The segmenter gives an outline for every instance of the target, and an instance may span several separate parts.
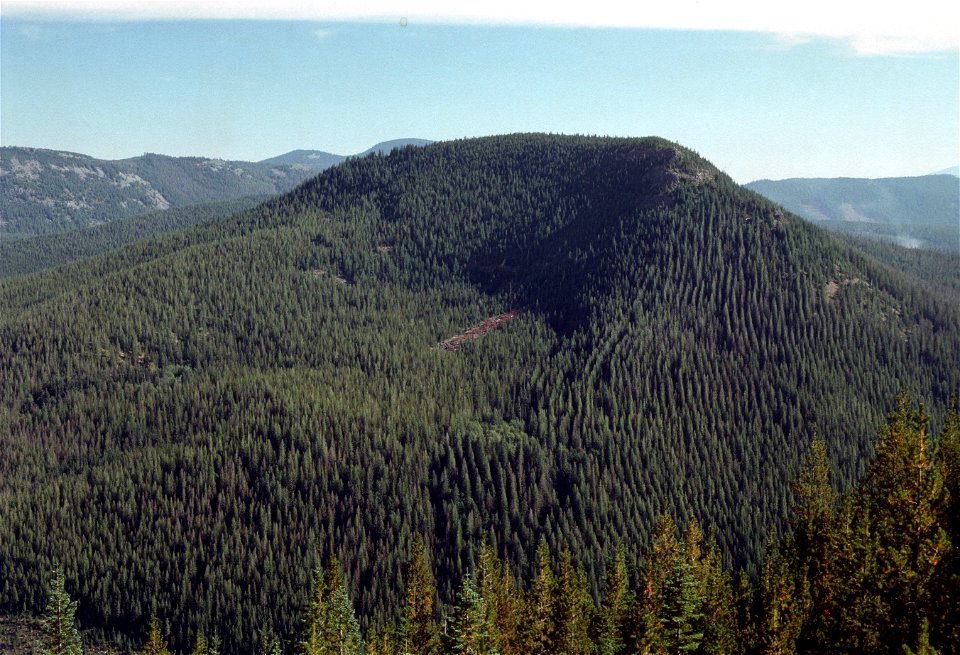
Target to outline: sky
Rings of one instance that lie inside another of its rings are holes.
[[[221,2],[4,0],[0,8],[0,143],[7,145],[53,148],[114,160],[148,152],[257,161],[295,149],[315,149],[341,154],[359,153],[379,141],[409,137],[441,140],[516,132],[542,132],[623,136],[661,136],[696,150],[739,182],[794,177],[878,177],[926,174],[960,164],[960,10],[943,1],[921,0],[866,15],[839,2],[811,1],[791,14],[771,12],[770,2],[675,0],[668,8],[624,10],[605,0],[578,4],[591,12],[558,6],[545,13],[497,0],[452,14],[447,1],[415,0],[401,4],[376,0],[360,10],[342,2],[254,1]]]

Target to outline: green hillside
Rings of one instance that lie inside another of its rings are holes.
[[[792,480],[817,424],[842,491],[864,474],[878,425],[901,387],[938,409],[960,388],[960,308],[938,287],[886,267],[876,258],[745,190],[694,153],[664,140],[515,135],[439,143],[346,161],[286,194],[230,219],[151,238],[63,267],[0,280],[0,568],[0,610],[41,609],[46,571],[59,561],[81,600],[79,619],[140,638],[150,613],[179,617],[170,638],[184,646],[199,627],[219,633],[228,647],[249,647],[265,623],[284,635],[294,632],[315,563],[337,554],[365,625],[394,617],[402,571],[416,534],[426,535],[442,602],[451,602],[483,539],[525,578],[534,571],[538,541],[567,546],[585,566],[589,589],[598,594],[605,555],[623,543],[628,563],[636,565],[661,512],[715,531],[721,559],[756,573],[766,540],[785,526]],[[449,351],[438,344],[513,309],[515,315]]]

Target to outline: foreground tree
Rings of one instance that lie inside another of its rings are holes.
[[[875,519],[875,532],[879,539],[877,554],[880,568],[879,590],[888,603],[887,620],[876,627],[882,643],[903,643],[913,645],[920,643],[923,622],[933,616],[933,582],[943,572],[943,563],[950,549],[950,540],[945,528],[947,496],[937,459],[936,445],[927,434],[928,417],[922,405],[913,405],[906,393],[898,396],[896,408],[881,431],[865,485],[866,501]]]
[[[405,593],[402,626],[402,640],[404,652],[413,655],[431,655],[436,652],[437,640],[437,626],[434,620],[434,598],[437,593],[427,557],[426,545],[418,535],[415,539],[405,579]]]
[[[443,655],[498,655],[485,602],[479,593],[471,576],[466,576],[463,581],[453,616],[449,622],[448,631],[444,639]]]
[[[336,558],[332,558],[326,573],[318,566],[314,573],[313,586],[310,600],[306,609],[302,637],[299,643],[300,652],[304,655],[360,655],[364,650],[359,627],[350,598],[347,593],[339,563]]]
[[[152,615],[149,621],[146,638],[144,645],[140,651],[140,655],[172,655],[168,649],[166,637],[161,632],[158,619],[156,615]]]
[[[48,600],[45,613],[41,620],[42,630],[42,636],[38,645],[39,651],[42,655],[81,655],[83,651],[80,635],[75,625],[75,614],[78,603],[72,600],[65,590],[65,577],[62,568],[58,567],[53,570],[48,589]]]

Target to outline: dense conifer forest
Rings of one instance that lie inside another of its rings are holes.
[[[787,652],[838,642],[840,652],[900,652],[929,638],[942,650],[957,619],[939,615],[957,582],[946,491],[955,481],[944,458],[956,420],[943,408],[960,387],[960,315],[953,283],[917,270],[897,271],[857,244],[840,240],[739,186],[693,152],[663,140],[514,135],[434,144],[346,161],[284,195],[227,219],[148,238],[54,268],[0,280],[0,610],[42,612],[52,569],[61,566],[81,624],[140,647],[145,634],[187,652],[203,632],[230,653],[275,646],[285,652],[349,652],[363,635],[370,651],[388,653],[415,628],[442,652]],[[929,506],[913,519],[899,508],[903,457],[890,440],[913,453]],[[437,345],[510,309],[514,317],[452,351]],[[928,441],[922,411],[902,397],[874,449],[873,436],[902,388],[933,411]],[[342,651],[309,650],[327,637],[335,624]],[[432,586],[410,596],[410,570]]]

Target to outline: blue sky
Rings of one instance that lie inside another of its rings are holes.
[[[301,147],[350,155],[383,140],[404,137],[444,139],[522,131],[665,137],[697,150],[742,183],[759,178],[834,176],[876,177],[927,173],[960,163],[960,58],[949,34],[924,47],[900,35],[798,34],[780,31],[626,28],[536,24],[524,20],[408,18],[404,26],[396,16],[292,16],[297,20],[252,20],[242,15],[227,20],[188,15],[40,14],[22,9],[0,15],[0,135],[4,144],[76,151],[111,160],[149,152],[258,160]]]

